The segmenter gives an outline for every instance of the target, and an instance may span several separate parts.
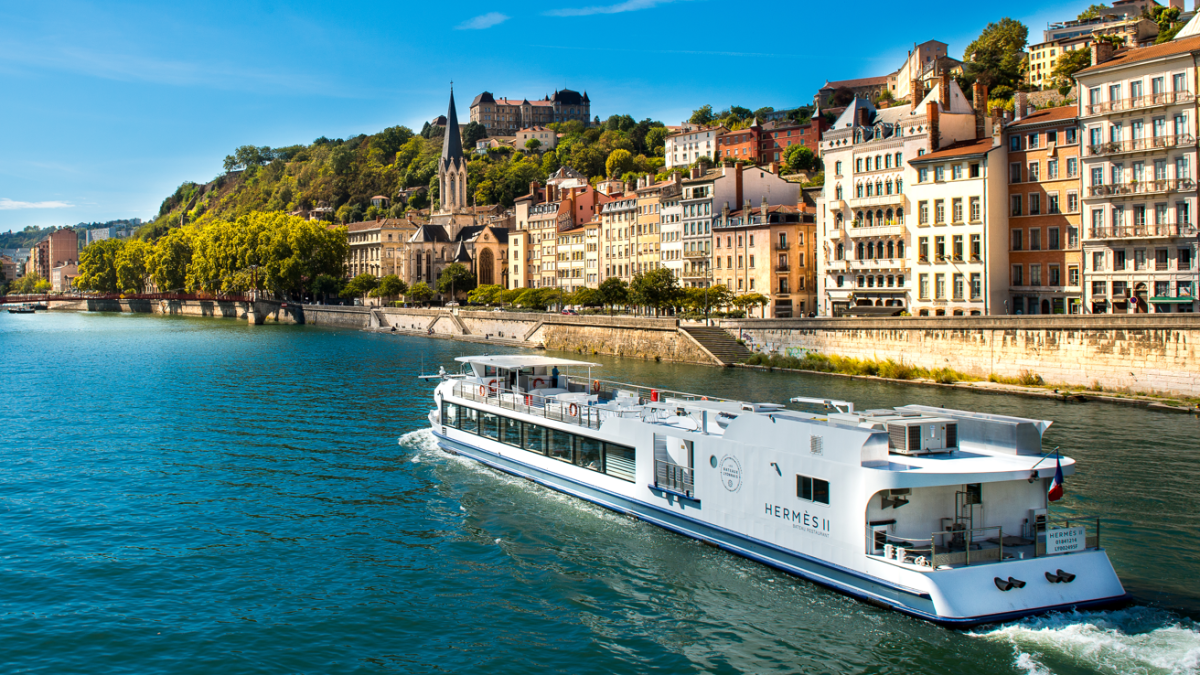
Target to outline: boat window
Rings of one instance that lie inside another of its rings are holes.
[[[568,462],[572,462],[572,444],[573,438],[571,434],[554,429],[548,429],[548,445],[547,447],[549,456]]]
[[[459,415],[458,414],[458,407],[455,403],[444,402],[444,410],[442,418],[443,424],[448,427],[457,428]]]
[[[538,454],[546,454],[546,442],[545,437],[547,429],[537,425],[529,423],[524,423],[525,442],[524,445],[525,449]]]
[[[483,412],[480,415],[480,434],[488,438],[495,439],[499,438],[499,417],[493,413]]]
[[[501,439],[503,443],[517,447],[522,447],[521,438],[521,430],[522,422],[510,418],[500,417],[501,433]]]
[[[576,436],[576,444],[575,463],[580,466],[597,471],[603,470],[601,449],[602,451],[602,442],[598,440],[580,436]]]
[[[607,475],[631,482],[635,480],[635,452],[633,448],[609,443],[604,443],[604,470]]]
[[[828,505],[830,502],[830,496],[829,483],[825,480],[801,475],[797,475],[797,495],[800,499]]]
[[[464,407],[460,408],[459,428],[467,432],[474,434],[478,434],[478,422],[479,412],[472,408]]]

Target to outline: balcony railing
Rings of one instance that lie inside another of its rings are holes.
[[[1110,155],[1142,151],[1164,150],[1182,146],[1195,145],[1196,141],[1195,137],[1191,135],[1173,135],[1171,136],[1160,136],[1123,141],[1116,141],[1087,146],[1089,156],[1095,156]]]
[[[905,230],[903,223],[899,219],[880,226],[862,227],[851,227],[846,230],[847,234],[852,237],[865,237],[896,236],[904,234]]]
[[[1195,190],[1196,184],[1195,179],[1183,178],[1181,179],[1159,179],[1136,182],[1088,186],[1088,197],[1113,197]]]
[[[906,260],[901,258],[882,258],[878,259],[861,259],[850,261],[855,271],[868,270],[891,270],[904,271],[908,269]]]
[[[1093,227],[1089,228],[1089,237],[1093,239],[1106,239],[1152,237],[1197,236],[1197,227],[1189,223],[1180,224],[1176,223],[1155,224]]]
[[[656,487],[680,494],[688,498],[694,498],[694,469],[657,459],[654,462]]]
[[[905,205],[907,200],[903,193],[898,194],[882,195],[877,195],[859,198],[852,198],[848,200],[849,206],[853,208],[868,206]]]
[[[781,243],[777,242],[775,245],[775,250],[780,251],[785,251],[790,250],[790,246],[786,243]]]
[[[897,563],[927,567],[935,571],[967,566],[1002,562],[1017,557],[1034,557],[1061,556],[1100,548],[1100,518],[1071,518],[1046,522],[1044,527],[1022,532],[1020,536],[1006,536],[1001,526],[991,526],[975,528],[953,528],[932,533],[928,538],[903,538],[869,528],[867,533],[876,550],[882,549],[882,559]],[[1005,548],[1009,549],[1011,555],[1005,556]],[[1002,581],[997,577],[997,586]]]
[[[1084,115],[1095,115],[1113,112],[1119,112],[1180,103],[1187,103],[1192,101],[1196,98],[1192,92],[1180,91],[1176,92],[1165,92],[1122,99],[1090,105],[1084,107]]]
[[[705,258],[709,257],[709,251],[701,250],[686,250],[682,253],[684,258]]]
[[[790,267],[786,262],[782,264],[776,264],[774,268],[776,272],[785,272],[789,271]]]

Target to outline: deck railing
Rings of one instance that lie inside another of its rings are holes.
[[[884,535],[884,558],[904,563],[937,569],[1005,561],[1005,536],[1001,526],[990,526],[978,528],[949,529],[931,533],[930,537],[916,539]],[[1047,557],[1047,530],[1084,528],[1084,550],[1100,548],[1100,519],[1093,517],[1082,518],[1068,518],[1046,521],[1045,528],[1032,533],[1032,538],[1009,536],[1009,550],[1031,547],[1033,557]],[[878,536],[879,532],[868,526],[868,538]],[[872,548],[878,543],[873,540]]]
[[[655,467],[656,486],[692,498],[694,494],[694,469],[686,467],[662,460],[655,459],[654,463]]]

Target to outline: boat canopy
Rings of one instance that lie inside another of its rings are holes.
[[[474,356],[458,357],[454,360],[464,363],[475,364],[508,370],[533,367],[573,366],[592,367],[600,367],[601,364],[564,359],[532,355],[497,355],[493,356]]]

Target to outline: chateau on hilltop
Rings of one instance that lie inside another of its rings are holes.
[[[475,97],[470,107],[470,121],[483,125],[491,136],[515,136],[519,130],[577,119],[586,125],[590,123],[590,100],[586,92],[582,93],[568,89],[563,89],[536,101],[495,98],[492,93],[486,91]]]

